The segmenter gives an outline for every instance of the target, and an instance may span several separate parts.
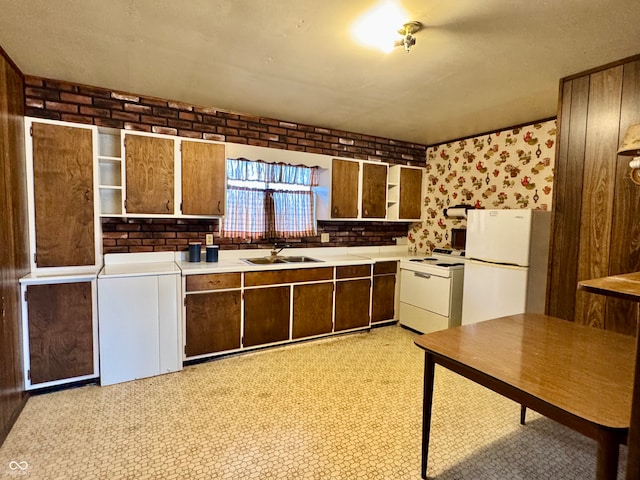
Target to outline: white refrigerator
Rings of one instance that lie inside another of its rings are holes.
[[[549,250],[551,212],[539,210],[523,209],[501,209],[497,210],[469,210],[468,214],[465,252],[466,256],[464,275],[462,319],[463,325],[519,313],[544,313],[547,281],[547,266]]]

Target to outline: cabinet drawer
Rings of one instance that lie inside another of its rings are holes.
[[[373,269],[373,275],[390,274],[395,274],[397,271],[397,261],[385,261],[383,262],[375,262]]]
[[[221,273],[219,274],[190,275],[186,277],[186,288],[187,292],[196,291],[241,288],[241,273]]]
[[[249,272],[245,273],[245,286],[248,287],[275,284],[281,284],[302,282],[328,280],[332,280],[333,276],[333,267],[323,267],[321,268],[295,269],[274,270],[257,272]]]
[[[365,265],[360,265],[340,266],[336,267],[336,278],[339,279],[349,278],[366,277],[371,275],[371,267],[370,263]]]
[[[451,282],[450,278],[439,277],[434,275],[429,276],[412,271],[403,269],[401,272],[400,295],[400,301],[422,309],[430,311],[445,317],[449,317],[451,286]]]
[[[400,323],[421,333],[428,333],[445,329],[454,326],[448,317],[437,314],[414,306],[406,303],[400,303],[400,314],[399,312]]]

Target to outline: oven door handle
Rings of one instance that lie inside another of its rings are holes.
[[[418,272],[414,272],[414,276],[420,277],[421,278],[430,279],[431,277],[431,275],[429,274]]]

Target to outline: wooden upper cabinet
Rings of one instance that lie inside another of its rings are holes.
[[[386,214],[387,174],[387,166],[384,164],[379,164],[363,163],[362,198],[362,218],[385,218]]]
[[[45,123],[33,122],[32,127],[32,139],[35,243],[36,267],[58,267],[96,265],[94,209],[93,146],[93,130],[86,128],[78,128]]]
[[[182,157],[182,214],[190,215],[222,216],[225,212],[226,170],[225,166],[226,162],[225,148],[223,144],[188,141],[182,141],[181,145]]]
[[[420,219],[422,206],[422,170],[411,168],[401,168],[400,173],[400,180],[399,219]]]
[[[333,159],[332,164],[331,205],[331,218],[358,218],[358,199],[359,163],[352,161]]]
[[[174,215],[174,139],[137,135],[125,134],[126,201],[125,206],[127,214],[157,214]]]

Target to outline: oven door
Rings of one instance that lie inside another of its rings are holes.
[[[451,286],[451,279],[430,274],[403,269],[401,269],[400,302],[409,304],[424,310],[427,310],[442,316],[448,317],[449,313]]]

